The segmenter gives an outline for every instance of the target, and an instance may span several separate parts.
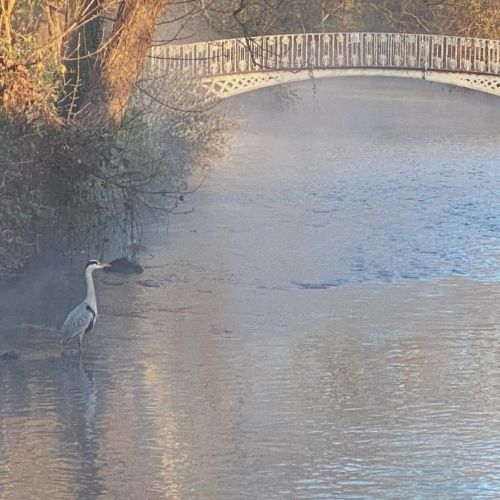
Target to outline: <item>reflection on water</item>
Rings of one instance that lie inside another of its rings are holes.
[[[295,111],[265,111],[266,93],[239,99],[245,119],[228,164],[215,171],[191,200],[195,212],[173,220],[169,232],[158,236],[158,247],[141,278],[97,275],[101,317],[81,356],[70,350],[62,354],[52,329],[81,295],[79,279],[60,270],[0,290],[0,351],[18,350],[21,360],[0,362],[0,498],[207,498],[317,498],[498,497],[500,493],[500,349],[500,318],[498,193],[500,189],[497,100],[473,94],[442,93],[440,87],[414,86],[408,94],[377,80],[350,81],[318,84],[315,101],[308,86],[302,86],[303,101]]]

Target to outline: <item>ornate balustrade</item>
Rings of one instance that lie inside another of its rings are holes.
[[[499,76],[492,80],[488,78],[487,91],[500,89],[500,41],[492,40],[434,35],[387,33],[313,33],[309,34],[292,34],[223,40],[180,45],[169,45],[152,48],[148,71],[155,74],[178,72],[208,81],[221,76],[269,72],[292,72],[349,69],[408,70],[430,72],[449,72]]]

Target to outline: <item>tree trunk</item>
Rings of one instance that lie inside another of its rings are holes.
[[[125,0],[120,2],[112,31],[96,59],[94,81],[86,90],[83,100],[83,108],[80,118],[87,126],[93,126],[97,128],[104,126],[117,127],[121,122],[152,43],[157,23],[168,2],[164,0]]]

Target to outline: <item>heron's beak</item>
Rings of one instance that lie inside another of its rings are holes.
[[[104,268],[110,268],[113,266],[109,263],[101,263],[101,266]]]

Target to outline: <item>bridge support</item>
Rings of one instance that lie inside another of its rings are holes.
[[[336,77],[364,76],[410,78],[451,85],[500,96],[500,75],[475,74],[454,72],[396,69],[354,68],[349,69],[328,69],[292,71],[268,71],[214,76],[200,80],[206,88],[208,97],[225,98],[254,90],[282,84],[317,79]]]

